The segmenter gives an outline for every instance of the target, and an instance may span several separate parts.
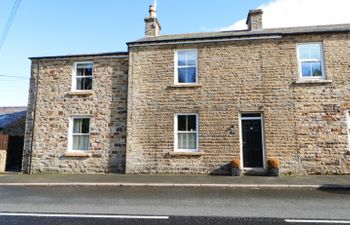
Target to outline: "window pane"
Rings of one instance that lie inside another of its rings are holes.
[[[318,76],[322,76],[322,72],[321,63],[319,62],[312,62],[314,63],[309,63],[311,64],[312,72],[312,76],[316,77]]]
[[[299,50],[299,59],[309,59],[309,54],[310,56],[309,52],[308,45],[300,45],[298,46]]]
[[[73,149],[71,150],[82,150],[87,151],[89,146],[88,147],[89,143],[89,135],[74,135],[73,138]]]
[[[186,115],[178,115],[177,119],[178,125],[178,131],[186,131]]]
[[[261,113],[245,113],[241,114],[242,119],[243,118],[252,117],[261,117]]]
[[[84,69],[82,68],[77,68],[76,75],[79,76],[83,76],[84,74]]]
[[[92,78],[90,77],[88,78],[77,78],[76,85],[76,90],[91,90],[92,88]]]
[[[79,63],[79,65],[78,63],[76,67],[77,69],[76,74],[79,76],[92,76],[93,64],[91,63]]]
[[[92,76],[92,66],[90,67],[85,68],[84,72],[85,76]]]
[[[73,133],[87,133],[88,135],[89,131],[89,120],[91,119],[87,118],[75,118],[73,121]]]
[[[196,66],[196,62],[197,56],[196,51],[192,50],[193,51],[187,51],[187,65],[190,66]]]
[[[77,78],[76,81],[76,90],[83,90],[83,80],[82,82],[83,78]]]
[[[91,90],[92,88],[92,79],[91,77],[89,78],[83,78],[82,83],[83,81],[83,86],[84,90]]]
[[[321,45],[319,44],[303,44],[298,46],[299,50],[299,59],[321,59]]]
[[[90,119],[88,118],[83,118],[82,121],[82,130],[81,128],[82,132],[80,133],[87,133],[88,135],[89,131],[89,123]]]
[[[189,50],[187,51],[178,51],[177,54],[178,62],[178,66],[194,66],[196,65],[197,55],[195,50]]]
[[[186,52],[180,51],[178,53],[177,51],[178,65],[179,66],[185,66],[186,64]]]
[[[305,62],[304,61],[301,65],[302,69],[301,67],[302,71],[302,76],[305,77],[310,77],[312,73],[311,68],[311,63]]]
[[[179,134],[178,135],[178,149],[186,149],[186,141],[187,143],[186,138],[186,134],[181,133]]]
[[[196,134],[194,133],[189,133],[191,134],[187,134],[187,148],[185,149],[196,149]]]
[[[178,82],[181,83],[186,83],[187,78],[186,73],[186,69],[184,68],[179,68],[178,71]]]
[[[187,118],[187,131],[196,131],[196,115],[188,115]]]
[[[186,134],[188,133],[182,133],[178,134],[178,149],[196,149],[196,134],[194,133]]]
[[[73,119],[73,133],[83,133],[81,132],[82,130],[82,119]]]
[[[196,68],[194,67],[190,67],[192,68],[178,68],[178,82],[181,83],[195,83],[196,81]]]
[[[310,53],[310,58],[315,59],[319,59],[320,61],[321,57],[321,45],[319,44],[311,44],[309,45]]]

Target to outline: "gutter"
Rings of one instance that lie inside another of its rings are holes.
[[[164,45],[181,44],[185,44],[204,43],[213,43],[213,42],[217,43],[221,42],[240,41],[258,40],[275,39],[281,39],[283,35],[271,35],[267,36],[247,37],[234,37],[218,39],[211,39],[207,40],[203,39],[182,40],[176,41],[176,40],[160,42],[155,42],[157,41],[151,42],[137,43],[133,42],[127,43],[128,45],[133,47],[146,46],[157,46]]]
[[[36,114],[37,102],[39,87],[39,78],[40,80],[39,71],[40,73],[39,65],[40,61],[38,58],[37,63],[37,77],[35,87],[34,105],[33,110],[33,122],[32,129],[31,146],[30,155],[29,168],[28,173],[31,174],[32,168],[32,161],[33,149],[33,145],[35,130]]]

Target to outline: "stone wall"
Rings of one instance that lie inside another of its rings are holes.
[[[281,172],[287,174],[350,174],[350,156],[348,152],[348,142],[346,110],[350,110],[350,34],[303,35],[287,36],[278,39],[178,45],[172,44],[157,46],[130,46],[129,51],[128,126],[126,164],[126,173],[135,173],[201,174],[228,174],[227,165],[232,158],[240,156],[240,142],[239,115],[243,112],[262,112],[264,119],[264,133],[266,158],[275,157],[281,159]],[[299,79],[296,45],[301,42],[323,42],[326,79],[331,81],[323,83],[296,83]],[[199,150],[202,155],[174,155],[174,113],[199,113]],[[174,50],[179,49],[189,49],[198,48],[198,57],[199,85],[191,87],[174,87]]]
[[[5,172],[6,164],[7,150],[0,149],[0,173],[1,173]]]
[[[125,169],[125,153],[127,92],[128,70],[128,57],[127,53],[104,56],[89,56],[58,58],[32,59],[32,74],[30,85],[24,149],[23,168],[24,172],[39,173],[93,173],[116,172],[123,173]],[[89,153],[83,157],[66,154],[68,147],[68,134],[70,117],[76,115],[86,115],[91,116],[90,124],[91,128]],[[71,92],[73,64],[79,61],[92,61],[94,65],[93,91],[82,95]],[[35,125],[33,123],[35,115]]]

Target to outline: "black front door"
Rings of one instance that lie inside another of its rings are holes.
[[[263,167],[263,150],[262,131],[262,127],[261,118],[243,118],[242,116],[242,144],[243,150],[243,166],[246,167]]]

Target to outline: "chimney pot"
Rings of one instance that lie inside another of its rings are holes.
[[[145,35],[146,37],[159,36],[160,34],[161,27],[156,15],[156,10],[155,6],[151,5],[150,4],[149,11],[149,16],[144,19],[145,23]]]
[[[258,10],[250,10],[247,17],[246,24],[248,25],[248,29],[251,31],[256,30],[263,29],[263,24],[262,19],[263,11],[260,9],[256,9]]]
[[[156,10],[155,6],[151,5],[149,7],[149,16],[152,17],[156,17]]]

